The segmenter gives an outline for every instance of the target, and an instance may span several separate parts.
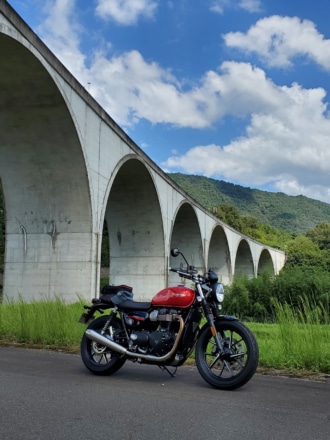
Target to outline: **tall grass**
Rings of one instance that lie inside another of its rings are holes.
[[[330,321],[328,313],[321,305],[312,304],[305,298],[300,300],[300,305],[295,307],[277,302],[274,303],[276,319],[273,324],[257,323],[249,322],[248,326],[254,333],[258,341],[260,352],[260,359],[259,366],[274,369],[284,369],[294,371],[305,371],[330,374]],[[77,322],[83,310],[83,301],[80,300],[73,304],[66,304],[61,297],[56,298],[28,303],[21,299],[19,301],[0,304],[0,344],[22,344],[29,346],[68,350],[77,352],[85,327]]]
[[[303,368],[312,371],[325,371],[330,372],[330,352],[329,317],[323,306],[313,304],[306,298],[300,298],[300,303],[297,307],[292,308],[287,304],[275,303],[276,312],[278,323],[280,347],[285,359],[284,365],[293,368]]]
[[[16,302],[11,302],[0,304],[0,342],[4,343],[16,343],[30,345],[51,347],[55,349],[61,348],[66,349],[77,349],[84,329],[82,325],[77,322],[82,312],[82,301],[78,301],[73,304],[66,304],[59,296],[54,299],[46,299],[43,301],[34,301],[27,303],[21,298]]]
[[[317,373],[330,373],[330,321],[329,316],[322,304],[317,305],[312,303],[305,297],[300,299],[299,304],[294,307],[286,303],[282,304],[278,301],[274,301],[276,324],[267,325],[263,324],[249,323],[249,327],[253,330],[257,338],[260,349],[260,365],[272,368],[294,370],[304,370]]]

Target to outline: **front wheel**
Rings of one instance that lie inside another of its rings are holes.
[[[97,375],[109,375],[114,373],[126,362],[126,357],[120,357],[120,355],[109,348],[96,342],[91,340],[84,334],[81,343],[81,357],[86,367],[92,372]],[[120,322],[117,318],[114,318],[105,335],[113,338],[116,334],[118,335],[122,330],[122,326]],[[97,332],[101,332],[109,318],[109,315],[95,319],[88,327],[88,329],[92,329]]]
[[[202,330],[197,343],[195,352],[197,368],[203,379],[216,388],[227,390],[234,389],[240,387],[249,381],[255,373],[258,363],[259,353],[257,341],[251,331],[239,321],[235,320],[219,320],[215,322],[217,333],[223,345],[224,352],[220,353],[211,332],[210,327],[206,326]]]

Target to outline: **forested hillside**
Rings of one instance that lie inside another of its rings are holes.
[[[248,188],[222,181],[216,180],[201,176],[186,175],[179,173],[171,173],[168,175],[192,197],[209,210],[220,205],[230,205],[235,207],[238,211],[240,215],[247,215],[255,218],[262,223],[277,229],[281,229],[288,232],[299,233],[305,233],[310,229],[314,228],[318,223],[325,222],[330,222],[330,204],[325,203],[302,196],[289,196],[282,193],[274,193]]]

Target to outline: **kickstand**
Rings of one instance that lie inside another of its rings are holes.
[[[159,365],[159,367],[162,371],[166,371],[171,377],[175,377],[176,371],[177,371],[177,367],[174,368],[174,372],[173,373],[165,366]]]

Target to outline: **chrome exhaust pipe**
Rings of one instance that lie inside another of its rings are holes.
[[[171,358],[175,353],[183,332],[184,328],[184,323],[183,319],[180,315],[176,315],[174,318],[180,322],[180,326],[179,331],[174,344],[170,352],[165,355],[160,357],[151,355],[146,355],[139,353],[133,352],[118,344],[114,341],[102,335],[94,330],[88,329],[85,331],[85,335],[90,339],[115,351],[122,355],[130,357],[142,359],[147,361],[151,361],[160,363],[165,361]]]
[[[90,339],[115,351],[123,355],[126,355],[128,351],[127,349],[118,344],[112,340],[102,335],[94,330],[88,329],[85,332],[86,336]]]

